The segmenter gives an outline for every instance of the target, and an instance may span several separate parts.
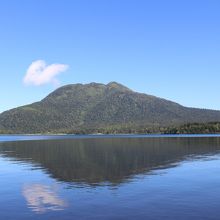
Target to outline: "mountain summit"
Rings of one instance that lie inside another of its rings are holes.
[[[153,96],[135,92],[125,86],[115,82],[111,82],[105,85],[100,83],[78,84],[67,85],[59,88],[40,101],[32,104],[20,107],[4,112],[0,114],[0,130],[15,133],[45,133],[49,132],[54,133],[76,133],[84,131],[94,132],[103,131],[111,131],[117,128],[125,128],[142,127],[146,128],[153,127],[177,125],[192,122],[203,122],[220,121],[220,111],[199,109],[193,108],[188,108],[173,102]]]

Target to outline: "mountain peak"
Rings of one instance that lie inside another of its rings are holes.
[[[124,91],[132,91],[132,90],[121,84],[114,81],[110,82],[106,85],[106,86],[111,89],[116,89]]]

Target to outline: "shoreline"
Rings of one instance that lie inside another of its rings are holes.
[[[89,134],[85,135],[65,134],[58,134],[60,135],[55,134],[45,135],[41,134],[35,135],[37,134],[31,135],[33,134],[21,134],[23,135],[17,134],[11,134],[7,135],[0,135],[0,143],[8,142],[25,141],[29,141],[58,140],[66,140],[93,139],[97,138],[98,139],[113,138],[117,139],[118,138],[147,138],[145,139],[152,138],[212,138],[216,138],[220,137],[220,134]]]

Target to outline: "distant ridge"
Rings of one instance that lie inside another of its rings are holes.
[[[135,92],[123,85],[116,82],[112,82],[104,84],[94,82],[89,84],[74,84],[61,87],[51,93],[41,101],[28,105],[9,110],[0,114],[0,131],[7,133],[97,133],[101,132],[108,133],[125,133],[140,128],[145,129],[146,132],[153,129],[156,131],[159,127],[171,126],[197,122],[200,123],[220,121],[220,111],[191,108],[185,107],[177,103],[150,95]]]

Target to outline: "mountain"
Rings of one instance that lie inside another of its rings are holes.
[[[147,132],[153,129],[156,131],[160,127],[170,126],[196,122],[202,123],[207,122],[220,121],[220,111],[191,108],[188,108],[176,103],[153,96],[135,92],[128,88],[116,82],[112,82],[106,85],[98,83],[67,85],[59,88],[40,101],[32,104],[20,107],[4,112],[0,114],[0,129],[2,132],[19,133],[93,133],[102,132],[106,133],[123,132],[131,132],[141,128],[143,132]]]

